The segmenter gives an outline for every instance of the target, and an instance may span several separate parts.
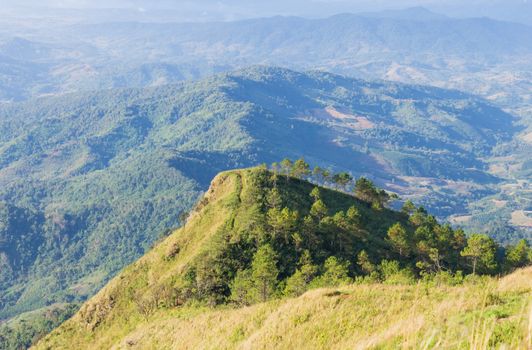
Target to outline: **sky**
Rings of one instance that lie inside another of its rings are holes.
[[[23,13],[20,9],[28,11],[40,9],[65,9],[69,8],[82,9],[100,9],[109,8],[120,9],[134,13],[156,13],[162,10],[170,10],[176,19],[187,18],[191,20],[201,20],[203,15],[209,19],[228,20],[255,17],[263,17],[277,15],[294,15],[308,17],[321,17],[344,12],[362,12],[422,6],[434,11],[456,17],[490,17],[499,19],[517,21],[532,24],[532,0],[266,0],[139,0],[0,0],[1,7],[8,8],[19,8],[18,14]]]

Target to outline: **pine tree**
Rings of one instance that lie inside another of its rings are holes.
[[[274,162],[271,167],[272,169],[272,175],[271,179],[275,188],[277,187],[278,177],[279,179],[280,165],[276,162]]]
[[[324,180],[323,171],[321,167],[318,166],[314,167],[314,168],[312,172],[312,176],[315,182],[319,184],[321,184]]]
[[[287,180],[288,179],[292,168],[293,164],[291,160],[287,158],[286,158],[282,160],[280,164],[282,173],[286,176]]]
[[[400,223],[396,223],[388,229],[387,233],[389,242],[396,251],[402,256],[408,256],[410,253],[410,240],[408,234],[406,230]]]
[[[349,283],[351,280],[348,275],[349,267],[349,263],[341,260],[333,256],[331,256],[325,261],[324,266],[324,272],[316,281],[316,286],[337,286]]]
[[[310,194],[310,195],[314,200],[315,201],[316,201],[322,198],[321,197],[320,191],[318,187],[314,187]]]
[[[307,290],[309,285],[312,281],[316,275],[318,269],[316,265],[313,264],[309,251],[305,250],[302,255],[300,259],[298,264],[299,266],[295,273],[288,279],[284,292],[285,295],[292,296],[297,296],[303,294]]]
[[[331,170],[327,169],[323,169],[322,171],[322,175],[324,183],[329,183],[331,180]]]
[[[286,243],[294,231],[297,225],[298,221],[298,212],[285,207],[281,210],[278,208],[273,208],[267,211],[267,222],[271,229],[272,237],[276,239],[282,238]]]
[[[296,160],[293,165],[291,171],[291,175],[297,178],[303,178],[309,175],[310,173],[310,168],[309,164],[305,162],[304,158],[299,158],[301,159]]]
[[[267,244],[260,247],[255,254],[253,258],[251,275],[253,281],[256,300],[262,302],[266,301],[273,296],[277,285],[278,269],[276,265],[277,263],[277,257],[272,247],[268,244]]]
[[[340,188],[345,189],[345,188],[349,182],[351,182],[353,178],[352,177],[351,175],[345,172],[340,172],[342,173],[335,174],[333,177],[333,181],[337,186],[337,188]]]
[[[401,209],[401,212],[409,216],[413,214],[416,209],[415,205],[414,204],[411,200],[407,200],[404,204]]]
[[[251,270],[239,270],[236,275],[230,286],[231,292],[231,300],[240,305],[249,305],[252,301],[253,282],[251,274]]]
[[[428,217],[427,211],[422,207],[418,207],[411,216],[409,220],[414,226],[418,227],[422,225],[427,221]]]
[[[359,211],[355,206],[351,206],[347,211],[346,215],[348,226],[348,230],[349,232],[354,234],[359,238],[365,240],[366,236],[366,234],[362,227],[362,220],[361,215]]]
[[[304,293],[307,289],[307,285],[304,278],[303,274],[301,270],[297,269],[294,274],[287,279],[285,288],[283,292],[284,295],[292,297],[294,296],[298,296]]]
[[[360,177],[355,183],[355,190],[354,188],[355,196],[358,198],[369,203],[379,203],[379,196],[384,196],[384,194],[381,194],[372,181],[364,177]]]
[[[360,267],[364,273],[368,274],[368,275],[372,273],[376,270],[376,266],[370,261],[369,256],[365,250],[362,250],[357,256],[357,263]]]
[[[310,210],[310,215],[315,218],[319,221],[321,220],[328,215],[328,209],[324,203],[321,199],[317,199],[319,200],[315,201]]]
[[[484,234],[472,234],[467,241],[467,246],[462,250],[461,255],[470,259],[472,263],[472,273],[476,275],[477,266],[489,271],[492,270],[496,267],[495,255],[496,249],[496,243],[488,236]]]
[[[508,269],[512,269],[525,266],[530,263],[529,258],[530,251],[530,247],[528,243],[525,239],[521,239],[516,245],[508,247],[506,254],[506,264]]]
[[[351,206],[348,210],[346,214],[347,217],[351,225],[356,225],[357,227],[360,226],[361,222],[361,216],[359,211],[355,206]]]
[[[275,187],[268,191],[266,198],[266,201],[269,208],[280,208],[282,205],[282,198],[280,193],[278,189]]]

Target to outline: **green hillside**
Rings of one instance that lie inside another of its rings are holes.
[[[370,187],[357,183],[357,197],[331,189],[319,188],[309,182],[261,168],[222,172],[213,180],[209,190],[183,226],[118,275],[94,297],[84,304],[75,316],[50,334],[35,347],[45,349],[77,348],[82,349],[109,348],[265,348],[322,347],[326,344],[340,348],[352,342],[391,348],[398,345],[456,348],[476,344],[473,348],[483,348],[483,344],[525,346],[530,304],[530,269],[521,271],[500,281],[486,277],[464,276],[458,270],[472,271],[469,256],[475,238],[466,239],[463,232],[440,225],[421,209],[406,208],[400,213],[376,205],[381,196],[371,196]],[[497,260],[493,241],[480,256],[476,270],[486,273],[505,270],[514,259],[516,249],[506,251],[507,260]],[[525,247],[523,259],[514,266],[529,262],[530,249]]]
[[[311,164],[320,164],[335,171],[349,171],[354,177],[367,176],[380,186],[412,199],[440,217],[465,212],[468,201],[493,192],[500,180],[489,173],[485,160],[499,144],[511,139],[518,130],[512,116],[483,100],[457,91],[384,82],[369,82],[321,72],[300,73],[279,68],[255,67],[227,74],[218,75],[201,81],[141,90],[112,90],[43,98],[21,103],[0,106],[0,288],[5,292],[0,295],[0,319],[6,319],[18,314],[58,303],[82,301],[92,295],[122,268],[142,255],[152,243],[180,224],[180,218],[191,208],[214,175],[220,171],[274,161],[285,157],[298,158],[304,155]]]

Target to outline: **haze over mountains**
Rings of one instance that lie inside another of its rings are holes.
[[[321,69],[373,79],[380,78],[466,89],[505,102],[527,98],[526,88],[530,86],[529,65],[532,46],[529,39],[532,31],[531,27],[486,19],[468,19],[458,20],[439,16],[422,9],[374,15],[339,15],[324,19],[307,19],[291,17],[280,17],[223,23],[168,24],[140,23],[76,24],[66,26],[48,25],[40,29],[29,28],[21,32],[20,27],[4,26],[0,36],[3,90],[1,97],[5,100],[17,100],[44,94],[115,87],[135,87],[155,85],[202,76],[255,64],[272,64],[298,69]],[[517,82],[512,90],[501,82],[511,76]],[[479,79],[486,83],[479,86]]]
[[[157,0],[152,1],[134,0],[93,1],[73,0],[64,1],[56,0],[6,0],[2,9],[14,11],[10,16],[29,17],[68,17],[101,22],[112,20],[161,21],[184,21],[233,20],[280,15],[311,17],[322,17],[342,13],[358,13],[393,10],[420,7],[425,7],[433,11],[454,17],[490,17],[496,19],[531,24],[532,5],[526,0],[475,0],[466,2],[455,0],[438,1],[432,0],[318,0],[311,1],[301,0],[282,1],[272,0],[266,3],[259,1],[227,0],[220,1],[210,0],[199,0],[192,2]]]

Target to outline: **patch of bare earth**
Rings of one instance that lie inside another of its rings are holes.
[[[530,132],[526,134],[521,137],[523,140],[524,141],[529,144],[532,144],[532,132]]]
[[[462,216],[457,216],[450,218],[450,221],[454,224],[463,224],[468,222],[472,217],[471,215],[464,215]]]
[[[514,211],[511,216],[511,223],[514,225],[524,227],[532,227],[532,212],[530,211],[518,210],[519,211]]]
[[[505,207],[508,201],[504,200],[499,200],[493,199],[492,201],[494,204],[496,208],[501,208]]]
[[[340,108],[331,107],[327,107],[323,109],[313,109],[300,116],[301,118],[306,120],[310,118],[328,122],[351,129],[356,130],[361,130],[370,129],[374,127],[374,123],[370,121],[367,117],[359,115],[352,114],[348,111],[344,109]]]

